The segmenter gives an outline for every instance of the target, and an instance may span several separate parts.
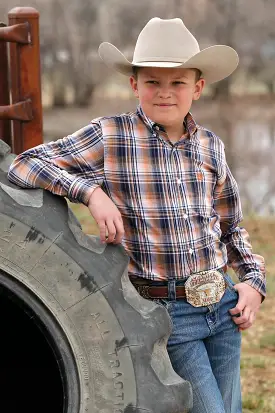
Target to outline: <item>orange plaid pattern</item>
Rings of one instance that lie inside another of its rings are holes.
[[[246,282],[265,295],[265,274],[263,257],[253,254],[246,229],[239,227],[242,216],[238,187],[227,165],[222,141],[211,132],[196,124],[190,112],[186,117],[185,121],[187,132],[175,145],[163,137],[164,130],[146,117],[140,106],[135,113],[129,113],[116,116],[98,118],[77,132],[62,139],[30,149],[17,157],[12,164],[8,175],[10,180],[23,187],[41,187],[59,195],[68,197],[71,201],[87,203],[87,190],[100,185],[120,210],[124,222],[125,234],[123,244],[130,258],[129,273],[154,280],[164,280],[168,278],[185,279],[192,273],[223,267],[227,264],[233,267],[240,280]]]

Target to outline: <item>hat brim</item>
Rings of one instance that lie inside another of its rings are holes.
[[[202,72],[202,76],[206,81],[209,84],[219,81],[229,76],[238,66],[239,60],[237,52],[231,47],[223,45],[215,45],[202,50],[193,56],[184,63],[157,61],[151,61],[139,63],[131,62],[113,45],[107,42],[103,42],[99,47],[98,51],[99,55],[106,65],[115,70],[125,75],[130,76],[133,74],[133,66],[144,67],[180,68],[197,68]]]

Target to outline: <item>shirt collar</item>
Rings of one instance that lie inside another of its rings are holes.
[[[146,115],[141,107],[141,105],[140,104],[137,108],[137,114],[145,124],[151,131],[155,131],[156,127],[161,130],[165,131],[165,129],[160,125],[155,122],[154,122]],[[197,125],[191,113],[189,112],[188,112],[184,120],[187,131],[189,136],[192,137],[196,131],[197,129]]]

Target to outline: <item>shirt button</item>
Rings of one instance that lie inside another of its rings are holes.
[[[187,213],[186,215],[185,213],[183,216],[184,219],[187,219],[188,217]]]
[[[178,184],[180,185],[182,182],[180,178],[178,178],[177,181]]]
[[[189,254],[193,254],[194,251],[190,248],[189,250]]]

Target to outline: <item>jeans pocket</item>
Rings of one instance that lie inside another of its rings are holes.
[[[170,304],[169,300],[167,300],[159,298],[156,298],[151,300],[153,301],[157,304],[163,307],[168,311]]]
[[[229,275],[229,274],[225,273],[227,274],[224,274],[224,277],[226,285],[228,289],[233,295],[238,296],[238,291],[234,288],[235,284],[232,279]]]
[[[171,327],[171,331],[172,331],[174,327],[173,318],[172,319],[169,309],[170,311],[171,306],[173,301],[168,300],[164,299],[152,299],[152,301],[164,308],[167,312],[167,314],[169,318]]]

